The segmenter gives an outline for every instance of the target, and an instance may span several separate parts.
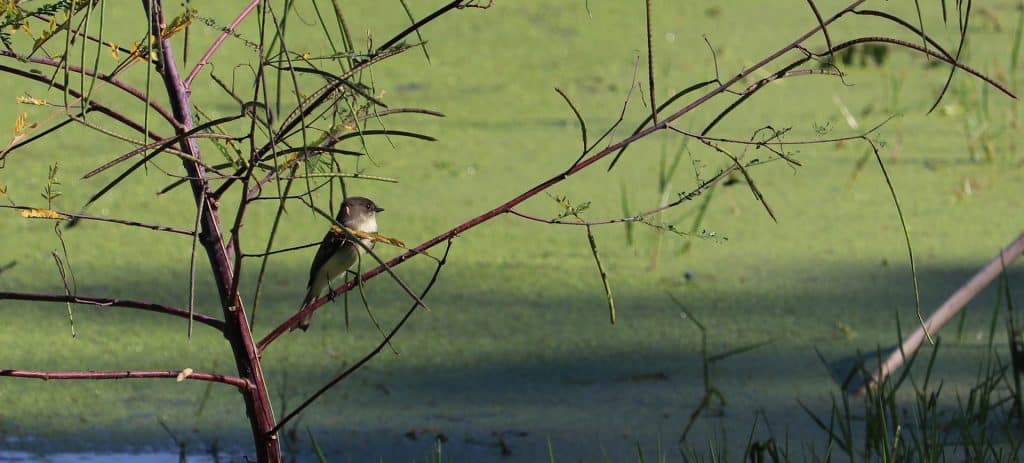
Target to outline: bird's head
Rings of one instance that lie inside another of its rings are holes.
[[[384,209],[378,206],[370,199],[363,197],[347,197],[343,203],[339,215],[338,221],[347,227],[361,231],[375,233],[377,232],[376,213],[383,211]]]

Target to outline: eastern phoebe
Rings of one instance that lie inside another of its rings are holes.
[[[353,242],[348,235],[329,230],[323,239],[311,265],[307,290],[300,309],[305,307],[323,291],[330,288],[331,281],[341,276],[359,260],[359,255],[364,252],[364,248]],[[376,205],[372,200],[364,197],[349,197],[344,200],[337,215],[336,221],[347,228],[364,233],[378,233],[376,213],[384,210]],[[296,326],[304,331],[309,328],[311,313]],[[374,242],[368,238],[359,239],[366,248],[373,248]]]

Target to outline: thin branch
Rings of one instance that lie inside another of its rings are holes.
[[[116,165],[138,154],[151,149],[157,148],[145,156],[147,160],[164,151],[168,151],[185,160],[193,162],[201,162],[200,160],[179,150],[173,149],[173,145],[179,143],[182,138],[186,137],[220,139],[229,139],[233,140],[236,137],[217,133],[199,133],[195,128],[191,133],[187,133],[170,138],[163,139],[146,144],[144,144],[105,163],[83,175],[81,179],[88,179],[103,172]]]
[[[183,82],[185,87],[190,89],[193,81],[202,69],[210,60],[215,53],[227,38],[252,11],[260,4],[260,0],[251,0],[249,5],[242,11],[228,27],[224,29],[214,42],[210,46]]]
[[[785,146],[792,145],[804,145],[829,144],[846,141],[863,140],[865,136],[873,134],[897,116],[889,116],[883,121],[877,124],[870,129],[859,134],[841,137],[815,140],[801,140],[787,141],[781,140],[771,141],[772,144]],[[718,137],[693,133],[670,125],[669,129],[682,135],[702,141],[712,141],[732,144],[768,147],[768,141],[758,141],[730,138]]]
[[[118,80],[109,74],[103,74],[91,69],[88,69],[73,65],[66,64],[68,71],[94,77],[111,85],[145,103],[151,108],[159,113],[165,121],[176,127],[180,127],[169,110],[147,98],[144,92]],[[8,51],[0,50],[0,56],[14,59],[22,62],[26,61],[38,64],[59,68],[66,66],[59,61],[47,58],[31,57],[27,57]],[[80,94],[74,97],[79,99],[83,97]],[[52,83],[56,86],[56,81]],[[45,80],[50,83],[49,79]]]
[[[187,331],[189,340],[192,337],[194,316],[195,284],[196,258],[200,232],[201,220],[206,203],[205,198],[206,190],[202,190],[200,194],[201,196],[200,201],[197,201],[197,206],[196,217],[193,230],[193,237],[191,245],[190,254],[188,289],[188,310],[189,314]]]
[[[859,15],[879,17],[893,22],[913,32],[917,35],[922,36],[927,42],[929,44],[944,54],[948,59],[955,60],[954,56],[947,51],[941,44],[934,40],[929,36],[925,35],[922,31],[915,26],[898,17],[886,12],[875,10],[856,10],[852,13]]]
[[[253,384],[248,380],[238,377],[226,375],[180,370],[147,371],[135,370],[103,371],[43,371],[0,369],[0,376],[14,377],[47,380],[93,380],[116,379],[179,378],[179,382],[188,379],[220,383],[234,386],[241,389],[254,389]]]
[[[756,185],[752,177],[744,166],[739,161],[737,157],[723,147],[716,144],[710,141],[704,140],[700,140],[706,145],[721,153],[730,159],[739,170],[744,177],[750,190],[754,196],[763,206],[774,222],[778,221],[772,209],[767,202],[763,194]]]
[[[1002,84],[989,77],[973,68],[943,54],[938,53],[913,43],[902,40],[885,37],[872,36],[874,37],[862,37],[844,42],[835,46],[835,50],[840,50],[861,43],[870,43],[874,42],[883,43],[887,43],[911,49],[940,60],[960,69],[985,82],[1011,98],[1017,99],[1015,94]],[[822,56],[822,54],[815,54],[815,56]]]
[[[283,253],[291,252],[304,249],[309,248],[320,245],[322,243],[318,241],[317,242],[313,242],[302,245],[293,246],[274,250],[268,250],[264,252],[258,253],[243,253],[242,256],[247,258],[252,257],[264,257],[276,254]]]
[[[374,56],[386,51],[393,46],[397,44],[403,39],[411,33],[417,32],[427,24],[448,12],[454,9],[458,9],[463,6],[464,0],[454,0],[449,3],[441,7],[430,14],[415,22],[398,33],[376,49]]]
[[[592,221],[566,221],[555,219],[548,219],[519,212],[514,209],[509,209],[507,213],[529,220],[547,224],[581,226],[593,226],[620,223],[642,222],[645,218],[662,212],[699,197],[728,176],[737,169],[737,165],[733,163],[713,177],[707,180],[691,192],[679,195],[678,199],[672,202],[629,217],[625,217]]]
[[[169,226],[150,224],[130,220],[105,217],[54,210],[47,210],[62,216],[61,219],[69,218],[79,220],[87,220],[105,222],[138,227],[158,231],[163,231],[191,236],[194,234],[192,231]],[[31,211],[40,209],[26,206],[8,205],[0,205],[1,208]]]
[[[829,34],[819,10],[813,0],[806,0],[820,26],[821,31],[824,37],[828,51],[830,57],[834,56],[833,51],[832,42]]]
[[[739,93],[743,95],[752,93],[771,82],[785,78],[800,76],[825,75],[837,77],[843,80],[844,75],[841,71],[834,69],[802,69],[798,70],[786,71],[781,73],[777,73],[762,79],[750,85],[745,89]]]
[[[616,322],[616,312],[614,300],[606,269],[600,257],[595,238],[590,225],[586,225],[585,227],[590,247],[598,269],[605,293],[609,309],[610,323],[614,325]]]
[[[908,228],[895,188],[882,159],[878,148],[873,141],[866,137],[863,139],[870,147],[879,166],[885,180],[895,206],[904,236],[911,270],[916,313],[919,323],[922,328],[926,327],[921,308],[921,303],[919,286],[915,260]],[[925,330],[924,334],[931,345],[935,343],[929,332]]]
[[[713,83],[720,83],[717,78],[713,80],[704,81],[690,86],[678,92],[662,103],[658,109],[659,112],[667,107],[683,96]],[[645,126],[652,121],[652,115],[649,115],[633,130],[632,135],[638,134]],[[614,167],[628,146],[626,145],[621,148],[611,162],[608,168],[609,172]]]
[[[656,101],[654,57],[652,41],[652,36],[653,32],[651,22],[652,11],[651,0],[646,0],[645,7],[647,51],[649,86],[649,96],[651,111],[651,119],[656,125],[658,122],[657,116],[658,108]]]
[[[575,116],[581,127],[582,146],[581,155],[582,156],[586,154],[588,147],[587,127],[584,119],[579,111],[565,92],[559,88],[555,87],[555,90],[569,106]]]
[[[960,38],[956,54],[952,61],[958,62],[966,44],[968,26],[971,15],[972,1],[968,0],[966,4],[966,10],[963,16],[963,23],[960,32]],[[943,87],[935,101],[927,113],[929,114],[935,110],[939,105],[942,99],[947,92],[950,86],[956,70],[956,67],[951,68]],[[925,35],[922,31],[922,36],[926,36]],[[923,31],[923,22],[921,26]],[[919,16],[920,19],[920,11]]]
[[[187,319],[190,311],[165,305],[142,301],[113,298],[92,297],[78,295],[46,294],[0,291],[0,300],[15,300],[73,303],[104,308],[111,307],[122,307],[167,314]],[[210,316],[199,314],[194,314],[194,320],[222,331],[225,326],[224,322]]]

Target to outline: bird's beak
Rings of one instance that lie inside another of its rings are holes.
[[[386,210],[378,206],[375,206],[374,212],[381,212]]]

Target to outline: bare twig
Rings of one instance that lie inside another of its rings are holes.
[[[646,31],[647,50],[649,90],[649,95],[651,115],[651,119],[654,124],[658,123],[657,113],[658,109],[656,102],[655,72],[654,63],[654,55],[652,41],[652,37],[653,31],[651,23],[652,9],[651,0],[645,0],[645,7]]]
[[[908,227],[893,184],[876,145],[871,139],[865,137],[864,141],[868,144],[874,155],[885,180],[895,206],[904,236],[908,254],[910,267],[911,271],[916,313],[921,329],[926,327],[921,308],[920,292],[915,260]],[[923,332],[929,343],[934,344],[931,334],[927,330]]]
[[[822,17],[816,5],[813,0],[806,0],[820,26],[823,35],[825,40],[828,51],[830,57],[833,56],[833,51],[832,42],[826,26],[825,25]]]
[[[620,223],[641,222],[647,217],[657,214],[698,197],[729,176],[729,175],[739,167],[733,163],[691,191],[685,194],[680,194],[676,200],[671,202],[637,214],[633,216],[599,220],[576,221],[570,220],[547,219],[519,212],[514,209],[509,209],[507,213],[529,220],[549,224],[583,226],[593,226]]]
[[[182,309],[156,303],[126,299],[59,294],[46,294],[0,291],[0,300],[13,300],[36,301],[58,302],[88,305],[104,308],[111,307],[122,307],[167,314],[184,318],[189,318],[189,311]],[[224,322],[215,318],[200,314],[195,314],[194,317],[196,321],[220,330],[224,330]]]
[[[131,220],[113,218],[54,210],[47,210],[59,215],[63,219],[72,219],[105,222],[137,227],[158,231],[162,231],[191,236],[194,234],[191,230],[182,229],[168,226],[144,223]],[[0,208],[12,209],[30,211],[40,209],[26,206],[8,205],[0,205]]]
[[[191,88],[193,81],[223,43],[240,24],[247,17],[251,14],[260,3],[260,0],[251,0],[249,4],[244,8],[230,25],[221,32],[197,63],[184,81],[185,88]]]
[[[88,380],[123,379],[173,378],[181,380],[188,379],[220,383],[234,386],[241,389],[254,389],[253,384],[248,380],[233,376],[182,370],[147,371],[139,370],[95,371],[43,371],[0,369],[0,376],[27,378],[46,380]]]

